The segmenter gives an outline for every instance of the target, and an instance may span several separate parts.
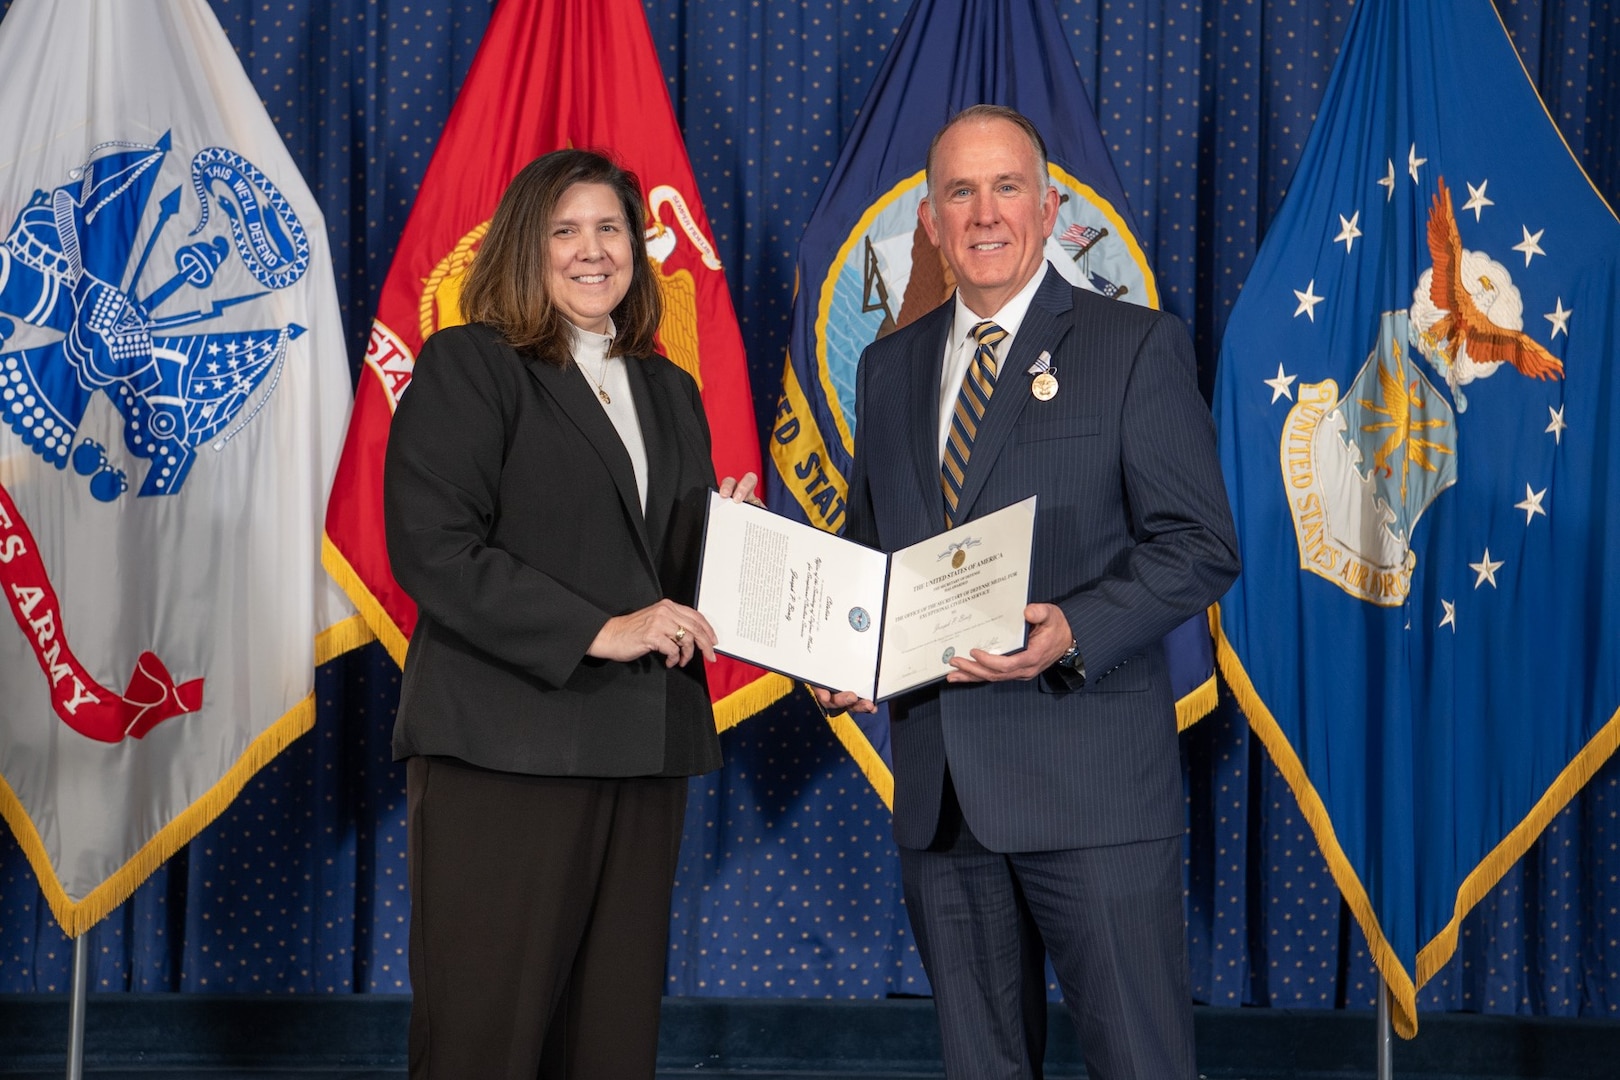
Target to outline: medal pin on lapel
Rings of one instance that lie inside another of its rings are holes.
[[[1052,364],[1050,351],[1043,350],[1033,365],[1028,369],[1028,373],[1034,376],[1031,386],[1031,393],[1038,400],[1047,401],[1056,396],[1059,386],[1056,376],[1056,367]]]

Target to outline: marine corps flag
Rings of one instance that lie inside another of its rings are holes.
[[[924,163],[932,134],[959,110],[979,102],[1011,106],[1031,119],[1048,144],[1050,177],[1061,197],[1057,224],[1046,246],[1046,256],[1072,284],[1129,302],[1158,307],[1157,287],[1052,0],[916,0],[902,23],[804,231],[799,250],[791,339],[769,448],[775,467],[768,477],[773,510],[841,533],[855,437],[855,374],[861,352],[871,343],[949,300],[956,286],[941,256],[919,224],[917,207],[926,194]],[[1213,661],[1207,624],[1201,616],[1173,634],[1166,643],[1184,726],[1214,705]],[[885,801],[892,799],[886,708],[871,716],[840,715],[832,719],[834,730]]]
[[[1620,728],[1620,553],[1612,522],[1620,497],[1620,353],[1620,224],[1573,159],[1537,97],[1489,0],[1428,4],[1375,0],[1357,5],[1297,174],[1255,261],[1224,337],[1215,391],[1220,447],[1241,539],[1244,573],[1218,608],[1221,669],[1296,795],[1393,995],[1396,1031],[1416,1033],[1415,993],[1454,953],[1460,922],[1614,749]]]
[[[385,547],[382,505],[383,460],[393,411],[410,382],[415,359],[426,337],[441,327],[460,324],[459,288],[503,191],[522,166],[544,153],[569,146],[607,150],[640,178],[647,200],[647,246],[665,306],[658,337],[664,354],[697,380],[710,425],[716,474],[740,476],[761,466],[744,350],[726,282],[639,0],[503,0],[493,16],[424,178],[380,297],[348,434],[327,513],[324,561],[396,662],[402,664],[416,617],[415,605],[393,579]],[[722,730],[785,694],[788,680],[724,657],[706,671]]]
[[[224,808],[258,768],[314,723],[313,667],[365,637],[363,626],[318,564],[320,522],[350,400],[340,317],[322,216],[205,0],[17,0],[0,30],[0,223],[0,589],[8,615],[0,622],[0,809],[32,865],[53,914],[70,936],[89,929]]]

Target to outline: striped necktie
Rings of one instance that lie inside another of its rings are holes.
[[[946,524],[948,528],[956,524],[955,515],[973,443],[995,385],[997,370],[996,346],[1008,336],[1008,332],[989,320],[976,323],[968,332],[977,345],[955,402],[942,462],[941,479],[946,505]]]

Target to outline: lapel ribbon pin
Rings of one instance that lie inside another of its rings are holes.
[[[1028,369],[1028,373],[1034,376],[1031,387],[1031,393],[1038,400],[1047,401],[1056,396],[1059,386],[1056,376],[1056,367],[1052,364],[1050,352],[1043,350],[1033,365]]]

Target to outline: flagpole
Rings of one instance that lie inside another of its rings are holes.
[[[83,1080],[83,1051],[85,1011],[87,996],[89,950],[88,945],[89,934],[87,930],[75,938],[74,945],[72,983],[70,1005],[70,1030],[67,1060],[67,1080]]]
[[[1389,1007],[1390,993],[1387,983],[1380,977],[1377,1011],[1377,1080],[1393,1080],[1391,1023]]]

